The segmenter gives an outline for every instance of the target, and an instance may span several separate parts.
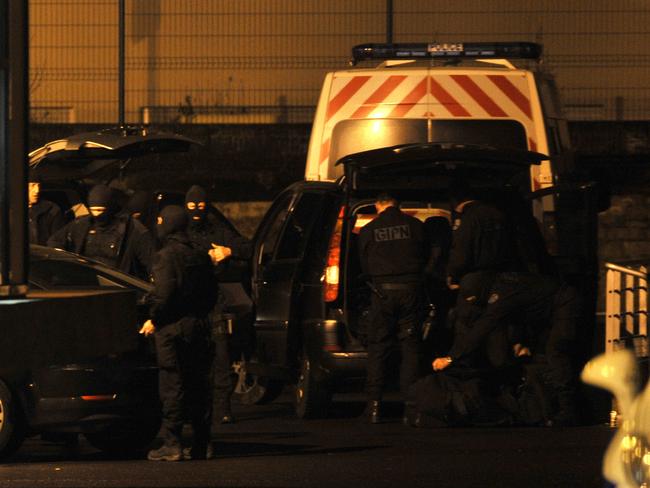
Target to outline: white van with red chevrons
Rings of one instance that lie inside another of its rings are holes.
[[[548,188],[554,185],[556,174],[566,170],[570,141],[566,121],[562,116],[557,91],[552,77],[541,69],[517,69],[509,60],[520,59],[535,63],[541,58],[542,46],[531,43],[453,43],[447,44],[368,44],[353,47],[352,64],[382,60],[378,66],[335,71],[326,74],[316,112],[310,140],[305,175],[306,180],[335,180],[342,175],[342,166],[335,166],[336,161],[345,155],[367,150],[407,143],[446,142],[524,149],[547,154],[556,159],[555,164],[546,161],[531,168],[531,191]],[[544,207],[548,211],[553,209],[552,199],[546,199]],[[539,209],[536,216],[542,220]]]

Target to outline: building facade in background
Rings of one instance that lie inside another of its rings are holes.
[[[387,0],[125,0],[125,118],[128,123],[254,124],[283,123],[310,123],[325,72],[345,67],[353,45],[387,40]],[[584,0],[457,0],[453,2],[434,2],[430,0],[392,0],[393,42],[528,41],[543,43],[545,52],[542,67],[556,76],[569,120],[650,120],[650,55],[643,50],[650,42],[650,2],[643,0],[596,1]],[[111,124],[118,121],[118,88],[119,0],[30,0],[30,88],[33,122]]]

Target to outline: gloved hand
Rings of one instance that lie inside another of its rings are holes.
[[[139,332],[139,333],[145,335],[143,336],[147,337],[155,333],[155,327],[151,320],[147,320],[142,327]]]

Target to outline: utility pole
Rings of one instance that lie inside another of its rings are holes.
[[[27,167],[29,114],[28,9],[28,2],[21,0],[0,0],[0,298],[11,298],[25,295],[27,291],[27,268],[28,244],[27,221]]]
[[[117,24],[119,25],[118,32],[119,41],[118,39],[118,124],[121,126],[125,125],[125,0],[119,0],[118,15],[119,19]]]
[[[386,7],[386,43],[391,44],[393,41],[393,0],[387,0]]]

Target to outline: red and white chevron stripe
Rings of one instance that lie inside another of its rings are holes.
[[[500,118],[517,120],[524,126],[528,136],[529,148],[534,151],[537,147],[533,122],[533,113],[526,76],[520,72],[497,74],[456,74],[452,72],[434,75],[421,71],[414,74],[339,75],[333,79],[323,134],[329,135],[322,142],[320,153],[320,165],[328,163],[330,144],[329,136],[335,124],[341,120],[359,118],[458,118],[479,119]]]

